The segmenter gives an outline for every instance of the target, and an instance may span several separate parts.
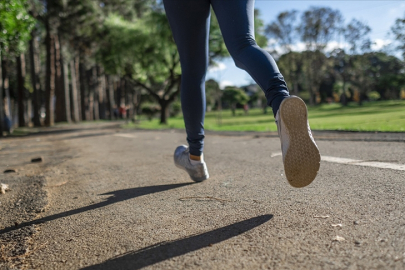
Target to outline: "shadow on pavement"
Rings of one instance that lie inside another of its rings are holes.
[[[169,242],[164,242],[133,252],[126,253],[124,254],[97,265],[90,266],[82,269],[92,270],[97,269],[140,269],[178,256],[210,246],[221,242],[244,233],[263,224],[271,219],[274,215],[263,215],[252,218],[217,229],[208,232]]]
[[[179,184],[173,184],[153,186],[142,187],[120,190],[115,191],[107,193],[101,194],[99,195],[112,195],[112,196],[101,202],[76,209],[56,214],[39,219],[28,222],[22,223],[17,226],[8,227],[0,230],[0,235],[5,233],[25,227],[30,225],[39,224],[58,219],[64,217],[73,215],[100,208],[112,204],[123,201],[150,194],[155,193],[161,192],[172,189],[177,188],[188,185],[192,184],[194,183],[181,183]]]
[[[61,137],[56,139],[52,139],[52,141],[66,140],[77,139],[93,137],[100,136],[112,135],[116,133],[108,132],[101,132],[103,133],[98,133],[80,134],[78,135],[65,137]]]
[[[111,123],[97,124],[82,125],[78,124],[72,124],[64,126],[47,127],[33,128],[29,128],[23,129],[19,132],[26,133],[22,135],[14,135],[12,134],[6,137],[0,139],[11,139],[28,137],[33,136],[37,137],[38,136],[56,135],[73,133],[78,132],[85,131],[104,130],[108,130],[120,128],[122,124],[121,122],[109,122]]]

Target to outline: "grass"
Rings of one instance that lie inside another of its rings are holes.
[[[360,106],[354,103],[344,107],[339,104],[325,104],[308,108],[309,121],[313,130],[333,130],[356,131],[376,131],[399,132],[405,132],[405,100],[397,100],[395,101],[389,101],[367,102]],[[277,131],[270,107],[267,114],[263,114],[262,110],[258,109],[254,109],[250,110],[248,115],[245,115],[242,110],[237,111],[237,115],[233,117],[230,110],[225,110],[220,113],[215,111],[206,113],[205,126],[205,130],[220,131],[256,131],[260,132],[271,131]],[[127,128],[154,129],[184,129],[184,124],[182,116],[169,118],[168,125],[160,125],[158,119],[154,119],[150,121],[145,118],[141,117],[139,123],[134,124],[132,123],[123,126]]]

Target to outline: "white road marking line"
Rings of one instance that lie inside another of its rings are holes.
[[[136,138],[136,135],[132,134],[117,133],[119,134],[114,134],[114,136],[122,137],[127,138]]]
[[[277,153],[272,153],[271,156],[272,157],[282,156],[282,152],[275,152]]]
[[[328,156],[323,156],[322,155],[321,160],[327,162],[358,166],[373,167],[377,168],[390,169],[402,171],[405,171],[405,164],[399,164],[382,162],[366,161],[355,159],[343,158]],[[283,156],[281,152],[276,152],[271,154],[271,157]]]
[[[326,156],[322,156],[322,160],[324,161],[336,163],[346,164],[351,165],[362,166],[379,168],[390,169],[396,170],[405,171],[405,165],[403,164],[399,164],[382,162],[366,161],[350,159],[345,158],[341,158]]]
[[[321,156],[321,160],[329,162],[344,164],[352,164],[362,162],[362,160],[356,160],[347,158],[343,158],[327,156]]]

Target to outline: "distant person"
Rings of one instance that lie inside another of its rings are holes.
[[[118,106],[114,106],[113,110],[113,114],[115,119],[118,119],[119,115],[119,111],[117,107]]]
[[[126,117],[127,112],[126,108],[124,104],[120,104],[122,105],[119,107],[119,114],[121,119],[125,119]]]
[[[249,111],[249,105],[248,104],[244,104],[243,107],[243,108],[245,115],[247,115]]]
[[[226,45],[235,63],[238,67],[247,71],[265,93],[267,104],[271,106],[275,117],[281,142],[285,174],[290,184],[295,187],[302,187],[311,183],[315,178],[320,166],[320,156],[319,151],[310,131],[307,119],[307,109],[305,103],[298,97],[290,96],[284,79],[271,55],[256,44],[254,37],[254,0],[163,0],[166,12],[180,56],[182,72],[181,89],[181,101],[187,136],[188,146],[183,145],[176,148],[174,155],[174,161],[176,166],[187,171],[193,181],[199,182],[208,179],[209,175],[203,154],[204,138],[204,120],[206,108],[205,93],[205,80],[209,59],[208,52],[210,12],[211,5],[216,14]]]

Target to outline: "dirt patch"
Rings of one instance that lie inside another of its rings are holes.
[[[43,212],[47,204],[47,194],[43,189],[45,182],[44,176],[19,177],[17,176],[12,178],[7,179],[10,185],[12,191],[4,195],[0,199],[1,214],[0,229],[0,269],[11,269],[16,268],[21,269],[25,259],[36,248],[34,244],[31,240],[33,235],[37,232],[36,226],[25,222],[34,219],[38,213]]]

